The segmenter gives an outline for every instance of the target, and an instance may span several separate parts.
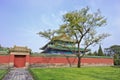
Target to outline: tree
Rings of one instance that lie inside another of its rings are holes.
[[[87,55],[92,56],[93,55],[90,51]]]
[[[94,13],[90,13],[89,10],[89,8],[87,7],[85,8],[84,8],[78,11],[78,10],[66,13],[63,17],[64,21],[64,22],[63,26],[62,24],[59,31],[65,33],[71,37],[72,38],[76,40],[76,44],[78,49],[78,53],[76,53],[76,55],[78,59],[78,64],[77,66],[78,68],[81,67],[81,59],[85,54],[86,51],[89,46],[94,45],[98,43],[110,35],[106,33],[99,34],[97,33],[97,29],[101,28],[102,27],[106,24],[106,19],[101,14],[99,9],[98,11]],[[80,52],[80,48],[83,47],[84,47],[84,49],[83,53]]]
[[[104,56],[101,46],[102,45],[99,45],[98,54],[98,56]]]
[[[98,54],[96,50],[93,54],[95,55],[93,56],[98,56]]]
[[[109,55],[114,57],[114,64],[116,65],[120,65],[120,45],[113,45],[108,48],[105,48],[105,49],[106,54],[110,54]]]
[[[108,48],[106,48],[104,49],[106,54],[108,54],[112,56],[115,54],[120,54],[120,45],[113,45]]]
[[[120,45],[114,45],[110,47],[113,52],[116,53],[120,54]]]
[[[43,31],[41,31],[38,33],[36,34],[40,35],[40,36],[45,38],[49,40],[53,40],[52,39],[56,33],[56,30],[52,30],[50,29],[46,31],[41,32]]]
[[[60,27],[60,29],[56,30],[57,34],[59,34],[63,33],[67,35],[72,38],[72,39],[76,41],[76,46],[78,49],[78,53],[75,53],[78,59],[78,63],[77,66],[78,68],[81,67],[81,60],[87,50],[89,46],[94,45],[98,43],[110,35],[106,33],[100,34],[97,33],[97,29],[103,27],[106,23],[106,19],[101,14],[99,9],[98,11],[94,13],[90,13],[89,10],[89,8],[87,7],[85,8],[83,8],[83,9],[70,12],[69,12],[64,15],[63,14],[64,25],[63,23]],[[42,37],[47,37],[45,38],[49,37],[48,34],[49,36],[48,32],[43,32],[42,31],[42,35],[40,31],[39,34],[40,35],[44,36]],[[83,53],[81,53],[80,48],[83,47],[84,49]],[[55,32],[50,32],[53,33]],[[45,33],[45,35],[43,34]]]
[[[120,45],[114,45],[110,47],[114,54],[114,64],[116,65],[120,65]]]

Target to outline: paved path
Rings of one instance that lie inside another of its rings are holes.
[[[27,72],[29,71],[25,69],[21,69],[17,68],[19,69],[11,69],[9,73],[5,76],[3,80],[33,80],[33,79],[29,72]]]

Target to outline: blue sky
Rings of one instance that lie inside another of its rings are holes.
[[[34,51],[40,51],[39,48],[45,45],[48,41],[42,37],[38,36],[36,33],[40,32],[38,31],[43,31],[49,29],[57,29],[62,23],[62,15],[70,11],[79,10],[84,7],[88,6],[90,7],[92,12],[94,12],[98,9],[100,9],[102,13],[107,19],[107,24],[105,27],[105,28],[99,30],[100,34],[101,32],[105,32],[111,34],[111,36],[101,42],[102,43],[102,47],[105,48],[110,46],[116,44],[120,45],[120,4],[120,0],[0,0],[0,44],[5,47],[13,47],[14,45],[23,46],[27,46],[33,50]],[[97,50],[98,48],[98,46],[94,47],[91,47],[91,49]]]

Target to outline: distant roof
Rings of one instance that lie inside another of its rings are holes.
[[[53,41],[56,40],[64,41],[69,42],[75,42],[75,40],[73,40],[68,36],[65,34],[61,34],[63,35],[53,37],[52,39]]]
[[[8,54],[9,52],[9,48],[5,47],[2,47],[0,44],[0,54]]]
[[[10,48],[10,52],[31,52],[31,49],[29,49],[26,47],[16,46],[16,45],[12,48]]]

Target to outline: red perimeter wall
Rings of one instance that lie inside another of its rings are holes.
[[[26,58],[30,59],[26,61],[30,64],[38,64],[43,63],[44,64],[48,63],[53,64],[71,64],[69,63],[73,64],[77,64],[77,58],[72,57],[66,58],[68,57],[49,57],[35,56],[27,56]],[[113,63],[113,58],[82,58],[81,63],[82,61],[82,65],[91,65],[91,63],[94,67],[94,64],[99,65],[99,64],[108,65],[108,66],[113,65],[114,61]],[[0,55],[0,64],[2,64],[11,62],[12,56],[11,58],[12,54],[11,56],[9,55]],[[12,60],[13,63],[15,61],[13,60]]]
[[[3,55],[1,56],[0,54],[0,64],[9,63],[9,55]]]
[[[72,63],[73,64],[77,64],[77,58],[72,58],[74,57],[69,58],[65,57],[30,57],[30,64],[44,63],[56,64],[54,63],[58,64],[60,63],[67,64]],[[113,65],[113,59],[111,58],[82,58],[81,62],[83,63],[81,64],[102,64],[109,65]]]

